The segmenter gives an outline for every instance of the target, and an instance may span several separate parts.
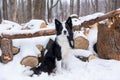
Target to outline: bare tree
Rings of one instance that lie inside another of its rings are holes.
[[[1,13],[1,8],[0,10],[0,24],[2,20]]]
[[[80,0],[77,0],[77,14],[79,17],[80,11]]]
[[[8,19],[8,15],[7,6],[7,0],[3,0],[2,3],[3,1],[3,17],[4,19]]]
[[[74,0],[70,0],[70,14],[73,14],[74,2]]]
[[[20,24],[23,23],[24,23],[24,1],[23,0],[19,0],[18,4],[17,13],[17,20]]]
[[[48,22],[52,22],[52,18],[51,20],[52,16],[52,9],[57,5],[60,0],[57,0],[55,4],[53,4],[53,0],[47,0],[47,7],[48,15],[47,13],[48,17]]]
[[[95,12],[98,12],[98,0],[95,0]]]
[[[34,8],[33,13],[33,18],[36,19],[40,19],[40,8],[39,3],[40,5],[40,0],[33,0],[33,10]]]
[[[31,0],[27,0],[27,17],[26,21],[30,21],[28,20],[32,19],[32,4]]]
[[[40,19],[46,20],[45,19],[46,17],[45,16],[46,12],[45,14],[46,10],[46,0],[41,0],[39,6],[40,4]]]
[[[17,0],[9,0],[10,8],[10,13],[9,13],[11,16],[11,20],[16,22],[17,21],[16,16],[17,18]]]

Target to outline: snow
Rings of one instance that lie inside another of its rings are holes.
[[[94,19],[103,15],[105,14],[103,13],[100,12],[96,13],[89,15],[81,17],[78,18],[80,19],[74,18],[72,20],[73,26],[77,26],[81,25],[81,23],[85,22],[83,21],[88,21],[92,19]],[[74,15],[75,15],[75,14],[74,13]]]
[[[84,62],[78,59],[74,56],[72,57],[70,61],[71,61],[70,66],[70,70],[61,69],[63,70],[61,71],[63,72],[49,75],[47,73],[43,73],[40,75],[39,76],[35,75],[32,77],[28,76],[28,72],[27,74],[26,71],[29,71],[30,67],[26,67],[20,64],[20,61],[25,57],[29,55],[38,56],[36,55],[40,54],[39,50],[35,47],[38,43],[39,44],[43,45],[43,47],[46,47],[46,45],[50,38],[54,40],[56,35],[51,35],[53,36],[44,36],[33,38],[17,39],[13,39],[13,45],[20,48],[20,52],[16,55],[14,55],[13,60],[10,62],[6,64],[0,63],[0,80],[120,80],[119,73],[120,75],[120,68],[119,70],[120,65],[120,61],[114,60],[109,60],[101,59],[96,56],[96,58],[88,62]],[[89,50],[74,49],[70,52],[73,53],[75,55],[79,55],[87,57],[92,53],[91,49],[93,50],[92,46],[93,46],[94,42],[95,44],[97,40],[97,27],[93,27],[95,28],[90,29],[88,36],[85,36],[83,33],[83,31],[79,31],[74,33],[75,37],[79,36],[83,36],[87,39],[89,40],[90,45]],[[54,26],[54,24],[50,24],[49,28],[55,27]],[[11,33],[14,33],[13,30],[11,30]],[[1,26],[3,26],[7,24],[2,24]],[[0,54],[1,56],[1,52],[0,50]],[[1,33],[1,28],[0,31]],[[34,33],[34,30],[33,31]]]
[[[43,20],[34,19],[32,20],[31,20],[25,24],[23,28],[27,27],[31,29],[40,29],[41,28],[41,24],[46,22]]]
[[[18,30],[22,29],[22,26],[17,23],[7,20],[2,20],[1,24],[5,24],[9,26],[10,26],[10,28],[14,30]]]

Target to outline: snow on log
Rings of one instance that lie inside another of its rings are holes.
[[[48,35],[54,35],[56,32],[54,29],[49,29],[49,30],[40,30],[34,33],[30,33],[28,32],[28,33],[20,33],[20,32],[17,33],[17,31],[15,32],[15,34],[12,34],[11,35],[8,33],[6,34],[6,33],[3,33],[1,35],[2,38],[8,38],[8,39],[19,39],[19,38],[32,38],[32,37],[39,37],[39,36],[48,36]],[[22,29],[21,31],[23,31]],[[18,34],[19,33],[19,34]]]
[[[83,22],[81,25],[82,26],[86,27],[86,25],[93,25],[93,24],[106,19],[112,17],[113,17],[120,14],[120,9],[116,9],[116,10],[109,12],[102,16],[98,17],[94,19],[92,19],[88,21]]]
[[[74,55],[76,57],[83,61],[89,61],[93,59],[95,59],[95,55],[91,52],[87,50],[79,49],[73,49],[72,52]]]
[[[12,46],[12,41],[13,40],[4,38],[2,39],[1,40],[1,46],[2,54],[1,59],[3,63],[7,63],[13,59]]]

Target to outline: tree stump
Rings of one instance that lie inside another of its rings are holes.
[[[116,22],[112,22],[114,23],[110,25],[104,24],[99,24],[98,31],[98,36],[97,47],[98,55],[100,58],[109,59],[113,59],[120,60],[120,23],[118,21],[114,21]]]
[[[4,38],[2,39],[1,40],[1,49],[2,53],[1,60],[3,63],[7,63],[13,59],[12,48],[12,40],[10,39]]]

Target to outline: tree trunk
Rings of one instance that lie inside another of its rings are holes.
[[[12,40],[11,39],[3,38],[1,41],[1,46],[2,54],[1,58],[3,63],[7,63],[13,59],[12,48]]]
[[[32,4],[31,0],[27,0],[27,17],[26,22],[27,22],[32,19]]]
[[[74,2],[74,0],[70,0],[70,14],[73,14]]]
[[[1,11],[0,9],[0,11],[0,24],[2,20]]]
[[[8,15],[7,6],[7,0],[3,0],[2,3],[3,1],[3,17],[4,19],[8,19]]]
[[[16,22],[17,20],[16,16],[17,18],[17,0],[11,0],[9,1],[10,3],[10,13],[9,13],[11,16],[12,21]]]
[[[95,12],[98,12],[98,0],[95,0]]]
[[[80,0],[77,0],[77,14],[79,17],[80,11]]]
[[[98,28],[98,36],[97,47],[98,55],[100,58],[109,59],[113,59],[120,60],[120,20],[117,21],[117,19],[110,27],[106,24],[100,24]]]
[[[45,18],[46,14],[45,11],[46,13],[46,0],[41,0],[39,6],[40,4],[40,19],[45,20],[46,16]]]
[[[40,0],[33,0],[33,8],[34,6],[33,14],[33,18],[36,19],[40,19],[40,7],[39,3],[40,5]]]

